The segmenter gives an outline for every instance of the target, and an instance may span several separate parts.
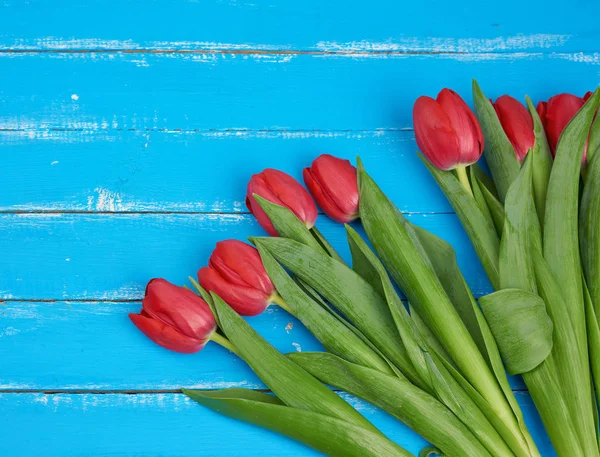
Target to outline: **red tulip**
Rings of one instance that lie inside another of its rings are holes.
[[[358,218],[358,207],[359,199],[356,168],[347,160],[341,159],[328,154],[323,154],[313,161],[312,166],[304,169],[303,176],[305,184],[318,204],[328,216],[338,222],[347,223]]]
[[[247,187],[246,204],[251,213],[255,216],[260,225],[272,236],[278,235],[270,220],[253,196],[254,193],[269,201],[278,205],[286,207],[292,211],[308,228],[312,228],[316,222],[317,214],[317,209],[315,204],[309,193],[293,178],[287,174],[278,170],[266,168],[263,172],[253,175]]]
[[[539,102],[537,109],[545,129],[553,156],[554,155],[561,135],[566,126],[584,104],[587,99],[592,95],[592,92],[587,92],[583,98],[570,94],[559,94],[552,97],[546,102]],[[586,142],[583,159],[584,163],[586,160],[587,144]]]
[[[245,243],[235,240],[227,240],[218,243],[209,260],[209,266],[201,268],[198,272],[198,280],[204,288],[217,294],[235,310],[241,315],[257,315],[263,312],[277,295],[274,287],[266,272],[259,254],[255,248]]]
[[[493,105],[503,128],[515,151],[516,155],[520,163],[524,159],[530,149],[534,146],[535,140],[533,120],[529,112],[526,107],[513,97],[507,95],[503,95],[497,99]]]
[[[146,293],[142,303],[142,309],[139,314],[129,313],[130,319],[143,333],[156,343],[170,350],[183,353],[193,353],[201,350],[210,339],[216,328],[215,319],[207,303],[190,290],[174,285],[163,279],[151,279],[146,288]]]
[[[458,94],[448,89],[444,89],[438,94],[437,99],[424,96],[418,98],[413,107],[413,120],[417,144],[422,152],[435,167],[444,170],[449,170],[473,164],[479,159],[483,151],[484,139],[479,123],[474,114]]]

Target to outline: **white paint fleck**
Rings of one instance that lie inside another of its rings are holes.
[[[580,63],[584,63],[596,65],[600,65],[600,53],[596,52],[596,53],[587,54],[582,52],[576,53],[552,53],[551,57],[570,61]]]
[[[3,329],[0,329],[0,338],[7,336],[13,336],[18,334],[22,332],[21,331],[13,327],[7,327]]]
[[[292,342],[292,344],[296,350],[298,352],[302,352],[302,348],[301,345],[295,342]]]
[[[72,100],[75,101],[79,100],[79,96],[76,94],[72,94],[71,97]]]
[[[56,165],[60,162],[58,161],[55,161],[51,162],[51,165],[54,166],[52,165]]]
[[[570,35],[550,34],[534,34],[528,35],[520,34],[515,36],[490,38],[462,38],[430,37],[426,38],[418,37],[408,37],[382,42],[372,42],[367,40],[347,42],[341,42],[321,41],[316,44],[317,49],[324,52],[417,52],[454,53],[460,52],[469,53],[491,52],[534,49],[547,49],[564,45],[571,37]]]
[[[94,189],[95,194],[87,197],[88,210],[93,211],[93,210],[98,211],[107,212],[126,211],[130,210],[135,206],[131,203],[124,203],[121,194],[102,187],[98,187]]]
[[[65,258],[66,263],[67,262],[70,262],[72,260],[69,258]]]
[[[285,329],[288,334],[289,334],[291,330],[292,330],[294,325],[293,322],[289,322],[286,326]]]
[[[43,404],[44,406],[48,405],[48,395],[40,394],[34,398],[34,402]]]

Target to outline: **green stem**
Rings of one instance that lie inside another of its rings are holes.
[[[238,350],[228,339],[216,332],[215,331],[209,339],[218,344],[233,353],[241,357],[241,356]]]
[[[274,292],[269,299],[270,302],[277,305],[286,311],[293,316],[295,316],[295,314],[291,309],[285,300],[276,292]]]
[[[467,167],[463,166],[459,166],[456,170],[457,176],[459,180],[459,181],[465,190],[472,196],[473,196],[472,188],[471,187],[468,176],[467,171]]]

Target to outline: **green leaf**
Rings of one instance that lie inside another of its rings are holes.
[[[292,240],[284,238],[257,238],[256,242],[261,244],[262,248],[268,251],[275,259],[296,276],[313,288],[365,335],[369,340],[407,376],[415,382],[419,382],[405,348],[394,325],[388,306],[383,297],[368,283],[355,272],[344,264],[330,257],[321,250],[316,250]]]
[[[600,158],[600,154],[592,157],[588,164],[587,175],[582,197],[581,204],[579,229],[580,241],[580,249],[583,269],[596,314],[600,311],[597,306],[600,306]]]
[[[588,332],[588,340],[592,373],[596,396],[598,396],[600,392],[600,323],[587,288],[584,288],[584,295],[586,310],[586,320]]]
[[[592,384],[589,368],[589,355],[587,345],[587,329],[582,277],[583,273],[581,262],[587,262],[580,257],[578,215],[580,176],[582,155],[592,121],[600,99],[600,91],[597,90],[569,123],[562,133],[557,148],[556,155],[548,186],[544,227],[544,244],[543,254],[556,281],[561,294],[568,306],[572,319],[578,351],[572,353],[570,357],[578,357],[581,369],[578,373],[580,388],[585,389]],[[591,425],[589,401],[591,394],[579,399],[588,405],[581,416],[588,426],[578,428],[585,455],[599,456],[597,438],[592,435]],[[583,228],[586,223],[584,216],[581,223]]]
[[[537,289],[531,254],[533,249],[541,251],[541,238],[540,227],[533,198],[532,175],[532,158],[529,154],[524,161],[522,169],[508,191],[505,202],[505,219],[503,233],[501,241],[499,261],[500,283],[502,289],[515,288],[537,293]]]
[[[299,441],[327,455],[334,457],[414,457],[410,453],[378,433],[329,416],[282,405],[275,397],[266,394],[238,389],[228,389],[216,391],[204,391],[183,389],[183,393],[199,403],[226,416],[266,428]]]
[[[483,312],[497,342],[509,374],[521,374],[532,370],[545,360],[551,352],[553,342],[552,337],[553,324],[546,311],[545,302],[537,295],[520,289],[505,289],[480,298],[480,302]]]
[[[337,252],[329,242],[320,232],[315,226],[310,231],[315,238],[326,252],[333,258],[340,262],[344,263],[343,259]],[[290,238],[292,237],[287,237]]]
[[[590,135],[589,139],[587,155],[587,160],[589,164],[593,157],[597,155],[600,150],[600,117],[596,115],[595,119],[590,130]]]
[[[478,180],[479,187],[488,207],[498,236],[501,236],[503,228],[504,222],[504,207],[500,202],[485,186],[481,185],[481,181]]]
[[[221,323],[221,327],[227,337],[237,348],[243,358],[262,381],[288,406],[328,415],[376,432],[376,428],[351,406],[312,376],[300,368],[280,353],[257,333],[251,326],[217,295],[212,293],[214,304]]]
[[[266,270],[276,289],[286,302],[293,313],[322,344],[328,351],[353,362],[386,372],[391,373],[389,365],[354,332],[337,318],[333,314],[307,294],[288,274],[277,262],[267,250],[263,248],[261,240],[257,240],[257,247]]]
[[[559,382],[542,384],[540,388],[549,392],[549,401],[547,406],[558,424],[555,428],[562,434],[562,429],[568,427],[564,424],[572,422],[571,428],[581,433],[581,439],[586,439],[583,434],[586,430],[593,435],[596,428],[592,426],[594,406],[590,399],[592,394],[589,384],[582,383],[581,379],[589,376],[589,369],[587,360],[573,355],[579,354],[578,342],[572,316],[567,305],[562,296],[561,291],[546,262],[539,251],[533,251],[533,259],[538,292],[546,304],[546,309],[553,323],[553,346],[552,355],[557,376]],[[568,410],[570,420],[562,418],[559,413],[564,410]],[[557,388],[557,392],[551,392],[552,388]],[[570,440],[562,439],[567,442]]]
[[[581,159],[591,123],[600,99],[600,92],[596,91],[565,128],[558,143],[554,165],[549,180],[544,228],[544,256],[548,263],[573,314],[578,338],[584,340],[586,330],[581,273],[582,273],[578,239],[578,208]],[[585,344],[579,344],[583,348]]]
[[[537,455],[530,450],[529,441],[513,411],[514,406],[509,401],[453,306],[434,272],[418,250],[407,231],[407,223],[394,206],[365,171],[360,161],[358,161],[358,179],[360,199],[360,216],[367,235],[391,275],[420,315],[435,334],[467,380],[487,402],[491,409],[504,424],[503,436],[507,442],[519,442],[520,450],[519,455]],[[453,191],[466,193],[454,176],[450,175],[458,187]],[[467,195],[471,204],[485,222],[473,199]],[[498,240],[493,226],[488,231]]]
[[[432,265],[436,274],[470,333],[494,374],[502,390],[508,401],[525,438],[529,441],[534,449],[533,441],[526,427],[522,413],[509,383],[499,351],[490,329],[463,276],[458,266],[455,252],[452,246],[444,240],[417,226],[413,226],[415,233],[420,238],[420,243]],[[494,420],[489,407],[477,392],[467,389],[474,401],[486,412],[490,420]],[[410,311],[415,322],[419,321],[417,312]],[[436,352],[446,361],[448,360],[436,347]],[[464,387],[466,381],[459,380]]]
[[[385,299],[401,339],[412,364],[418,375],[417,385],[431,392],[431,385],[427,365],[423,356],[421,338],[400,298],[396,292],[392,283],[384,267],[357,232],[346,224],[347,235],[353,255],[353,263],[363,264],[362,271],[369,270],[366,275],[372,279],[374,286]]]
[[[471,186],[474,198],[477,205],[485,219],[487,219],[489,225],[494,225],[494,220],[490,210],[483,194],[483,191],[477,178],[473,167],[470,167],[469,170]]]
[[[546,202],[547,189],[553,161],[543,125],[538,113],[530,98],[527,95],[526,100],[527,106],[532,117],[534,125],[534,129],[535,141],[533,149],[527,154],[532,157],[533,177],[533,186],[536,210],[541,224],[544,223]]]
[[[289,238],[316,249],[323,249],[323,247],[311,232],[297,216],[292,211],[285,207],[273,203],[255,194],[254,197],[261,207],[266,213],[278,234],[282,237]]]
[[[218,327],[220,328],[220,324],[214,303],[214,302],[209,292],[204,289],[193,277],[189,276],[188,278],[196,290],[200,295],[204,301],[208,304],[214,316]]]
[[[478,163],[474,163],[471,167],[475,174],[480,184],[485,188],[497,199],[498,197],[498,192],[493,180],[483,169]]]
[[[450,202],[465,229],[476,251],[490,281],[495,289],[499,287],[498,259],[499,253],[499,238],[493,224],[481,211],[475,200],[462,186],[457,179],[451,172],[439,170],[428,162],[425,158],[420,155],[422,160]]]
[[[444,457],[438,449],[432,446],[427,446],[420,451],[418,457],[422,457],[437,456]]]
[[[310,373],[327,383],[353,394],[383,409],[407,425],[448,455],[465,456],[490,456],[490,454],[473,434],[451,411],[433,396],[414,386],[410,382],[350,363],[330,354],[322,353],[295,353],[287,355]],[[496,435],[499,448],[503,453],[494,454],[508,457],[513,455],[488,423],[491,433]],[[478,424],[481,429],[487,424]]]
[[[518,174],[520,166],[513,147],[504,131],[493,106],[489,99],[482,92],[477,82],[473,79],[473,94],[475,110],[481,126],[485,141],[484,155],[499,193],[499,200],[503,202],[510,186]]]

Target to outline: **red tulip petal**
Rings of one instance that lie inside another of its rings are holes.
[[[274,291],[274,287],[264,267],[258,250],[246,243],[236,240],[226,240],[217,243],[216,247],[209,260],[209,265],[213,268],[226,280],[232,284],[259,289],[267,295],[271,295]]]
[[[444,89],[438,94],[437,101],[448,117],[452,128],[456,133],[460,154],[459,165],[469,165],[477,161],[480,157],[483,151],[484,140],[480,126],[474,114],[461,97],[453,91],[449,89]]]
[[[170,350],[182,353],[194,353],[199,351],[208,343],[208,338],[204,340],[200,340],[184,335],[173,328],[157,320],[138,314],[131,313],[129,316],[131,320],[136,326],[140,330],[149,338],[157,344]]]
[[[303,171],[303,176],[305,184],[313,197],[327,216],[336,221],[342,223],[346,223],[356,219],[357,215],[353,213],[349,215],[340,209],[336,203],[332,200],[317,181],[310,168],[305,168]]]
[[[263,229],[271,236],[278,236],[278,234],[267,215],[254,197],[254,194],[258,195],[273,203],[280,205],[284,205],[271,190],[266,183],[263,174],[257,174],[252,176],[247,189],[246,205]]]
[[[419,148],[422,152],[433,165],[442,170],[449,170],[454,168],[459,164],[460,156],[456,135],[448,117],[437,101],[429,97],[422,96],[417,99],[413,108],[413,120],[416,140]]]
[[[217,271],[209,267],[203,267],[198,272],[198,280],[204,288],[217,294],[237,312],[242,315],[249,316],[257,315],[263,312],[268,306],[268,297],[262,292],[254,288],[245,287],[228,283]]]
[[[550,98],[547,103],[546,114],[546,131],[552,152],[555,153],[562,132],[570,121],[584,104],[584,99],[571,94],[560,94]]]
[[[494,107],[504,130],[514,149],[518,160],[522,161],[528,152],[530,148],[533,148],[535,141],[535,136],[533,130],[533,120],[527,108],[516,99],[507,95],[503,95],[496,100]]]
[[[203,340],[214,331],[216,324],[214,317],[207,303],[203,301],[200,297],[188,289],[174,285],[163,279],[154,279],[147,285],[147,293],[142,302],[144,313],[185,335],[196,340]]]
[[[314,226],[317,216],[317,209],[315,204],[309,193],[301,185],[301,184],[289,175],[278,170],[266,168],[263,172],[272,191],[276,194],[280,201],[294,213],[301,220],[310,228]]]
[[[321,200],[317,199],[318,203],[328,215],[339,222],[348,222],[358,217],[358,212],[359,196],[357,182],[357,172],[355,167],[347,160],[341,159],[328,154],[323,154],[314,160],[310,169],[305,169],[303,174],[306,186],[310,182],[314,189],[317,185],[320,189]],[[326,208],[330,208],[333,206],[336,210],[331,209],[331,216]],[[316,195],[310,188],[312,194],[316,199]],[[307,173],[310,173],[310,175],[307,183]]]

